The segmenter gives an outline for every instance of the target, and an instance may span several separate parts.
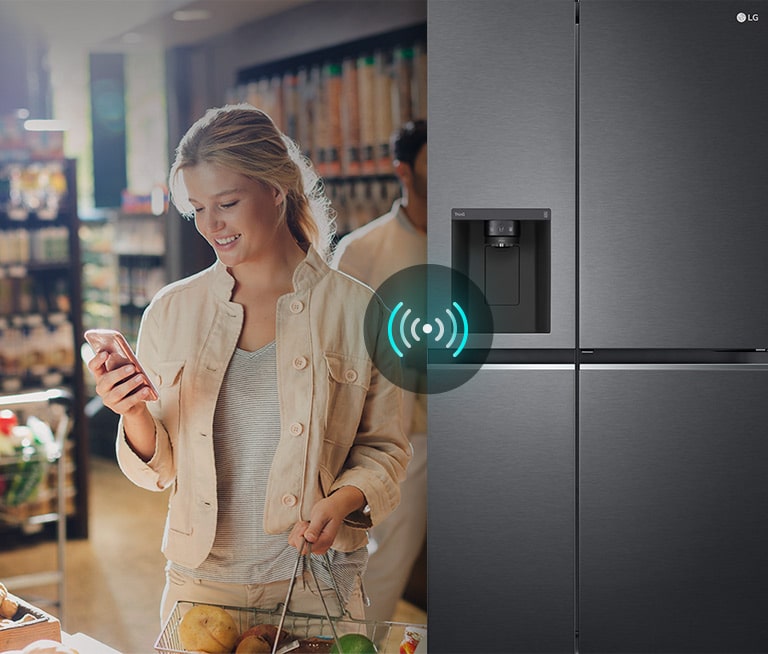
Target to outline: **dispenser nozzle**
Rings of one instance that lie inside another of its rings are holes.
[[[519,244],[520,236],[520,221],[516,220],[489,220],[485,222],[485,239],[486,245],[493,247],[504,248]]]

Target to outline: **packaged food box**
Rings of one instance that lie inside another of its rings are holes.
[[[10,624],[0,626],[0,652],[25,648],[28,644],[38,640],[47,639],[61,642],[61,627],[58,619],[24,600],[9,593],[8,596],[17,602],[19,607]],[[35,619],[29,618],[21,619],[30,614]]]

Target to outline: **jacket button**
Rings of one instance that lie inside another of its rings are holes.
[[[356,381],[358,377],[358,373],[353,369],[347,369],[344,374],[344,378],[348,383],[352,383]]]
[[[295,314],[299,313],[303,310],[304,306],[303,302],[302,302],[298,300],[293,300],[290,304],[290,308],[291,312]]]
[[[297,436],[302,434],[304,430],[304,426],[299,422],[295,422],[290,425],[289,430],[292,435]]]
[[[308,362],[306,357],[300,356],[293,359],[293,367],[298,370],[302,370],[307,367]]]
[[[282,504],[288,507],[292,507],[296,505],[297,499],[295,495],[289,494],[285,494],[282,498]]]

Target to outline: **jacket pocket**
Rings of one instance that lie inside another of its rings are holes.
[[[336,353],[326,353],[325,358],[328,369],[328,391],[325,420],[326,427],[324,437],[326,441],[351,448],[357,432],[370,382],[371,372],[369,360]]]
[[[370,382],[370,362],[366,359],[334,353],[325,353],[325,359],[328,367],[327,390],[327,398],[324,425],[323,445],[319,463],[319,480],[323,496],[327,496],[334,482],[345,463],[357,435],[364,405]]]

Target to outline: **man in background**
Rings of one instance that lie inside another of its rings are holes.
[[[364,282],[375,290],[392,275],[406,268],[427,263],[427,121],[420,120],[406,123],[392,138],[394,171],[400,181],[401,197],[395,201],[390,211],[343,237],[337,245],[332,266]],[[413,457],[407,469],[407,478],[401,485],[401,504],[388,518],[370,531],[370,557],[364,579],[364,589],[372,603],[366,610],[366,619],[382,621],[391,620],[406,587],[415,561],[422,549],[426,536],[427,500],[426,456],[427,452],[427,420],[426,395],[405,391],[403,423],[413,446]]]

